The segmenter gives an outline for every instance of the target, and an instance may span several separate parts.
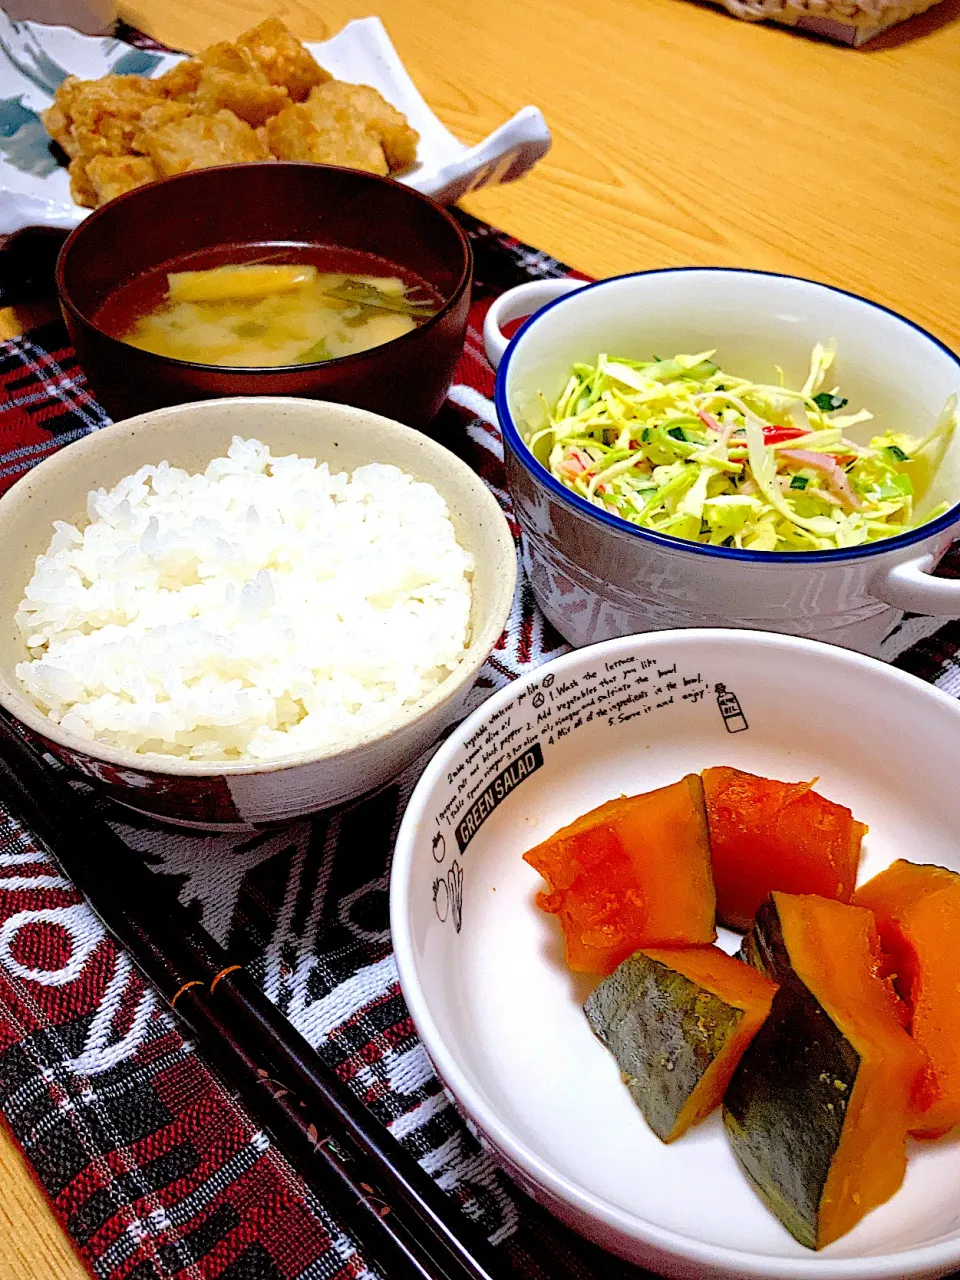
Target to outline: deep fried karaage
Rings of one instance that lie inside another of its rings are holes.
[[[169,120],[158,127],[143,130],[137,139],[138,148],[153,162],[160,176],[169,176],[191,170],[222,164],[267,160],[272,158],[262,140],[248,123],[227,110],[221,110],[212,115],[192,113],[179,120]]]
[[[231,42],[221,42],[155,78],[109,75],[93,82],[67,77],[43,118],[48,131],[70,160],[71,193],[77,203],[91,208],[158,177],[213,165],[274,159],[303,160],[342,165],[384,175],[414,165],[419,134],[373,87],[335,81],[277,18],[270,18]]]
[[[138,186],[154,180],[160,176],[152,161],[147,156],[131,155],[117,157],[100,155],[86,162],[85,172],[97,204],[101,204]]]
[[[262,71],[270,83],[285,88],[292,102],[303,102],[314,87],[331,79],[330,74],[318,64],[309,52],[292,34],[279,19],[270,18],[237,38],[236,47],[248,55]]]
[[[313,89],[305,103],[288,107],[266,123],[267,142],[278,159],[310,160],[359,168],[382,174],[406,168],[415,162],[418,136],[401,113],[394,108],[372,87],[330,80]]]
[[[364,121],[344,104],[331,103],[316,97],[327,85],[313,91],[306,103],[291,105],[267,122],[264,132],[271,151],[278,159],[335,164],[384,175],[390,171],[382,146],[377,138],[366,129]]]

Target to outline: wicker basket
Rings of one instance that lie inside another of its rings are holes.
[[[884,30],[928,9],[940,0],[828,0],[717,0],[735,17],[753,21],[766,20],[808,31],[848,45],[861,45]]]

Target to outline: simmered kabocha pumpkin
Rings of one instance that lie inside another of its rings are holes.
[[[701,780],[691,774],[679,782],[645,794],[613,800],[584,815],[522,856],[546,879],[549,889],[536,895],[539,908],[558,916],[565,935],[567,965],[574,971],[608,975],[631,953],[643,947],[704,944],[715,939],[715,897],[711,875],[706,815]]]
[[[911,1128],[916,1137],[933,1138],[944,1135],[960,1122],[960,875],[936,865],[916,864],[899,860],[856,891],[853,902],[874,912],[882,945],[895,970],[895,984],[911,1012],[910,1033],[929,1058],[927,1086],[918,1100],[919,1117]]]
[[[737,1159],[764,1201],[800,1243],[817,1250],[844,1235],[871,1209],[886,1201],[901,1185],[906,1165],[906,1142],[915,1092],[923,1075],[924,1057],[904,1029],[898,999],[890,981],[881,976],[883,962],[874,917],[865,909],[816,896],[774,893],[758,912],[754,928],[741,951],[745,958],[779,984],[769,1017],[745,1051],[724,1098],[724,1121]]]
[[[584,1008],[593,1031],[615,1056],[627,1087],[652,1129],[665,1142],[671,1142],[718,1107],[740,1057],[768,1014],[776,985],[762,974],[714,947],[638,951],[628,958],[593,991]]]
[[[709,821],[718,921],[736,929],[749,929],[758,908],[773,890],[799,894],[817,894],[848,903],[854,890],[862,838],[868,828],[854,819],[850,810],[813,792],[813,782],[787,783],[760,777],[727,766],[705,769],[702,774]]]

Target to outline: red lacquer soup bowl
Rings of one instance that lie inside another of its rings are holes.
[[[389,179],[337,167],[297,163],[267,162],[196,170],[149,184],[105,204],[81,223],[64,244],[57,266],[57,288],[68,330],[95,395],[115,419],[184,402],[242,395],[289,395],[345,403],[380,413],[415,427],[426,427],[442,405],[463,346],[472,278],[471,246],[453,216],[428,198]],[[289,260],[327,254],[335,271],[338,252],[351,272],[364,263],[421,285],[435,301],[436,313],[402,336],[364,351],[321,362],[267,367],[244,367],[196,363],[140,349],[118,338],[106,321],[117,295],[162,269],[229,261],[242,262],[280,248]]]

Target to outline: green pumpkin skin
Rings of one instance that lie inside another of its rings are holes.
[[[780,984],[784,976],[792,971],[789,953],[784,940],[780,918],[772,895],[758,909],[752,930],[744,936],[736,957]]]
[[[680,1135],[675,1132],[682,1110],[714,1060],[722,1053],[744,1018],[744,1012],[660,962],[637,951],[598,986],[583,1006],[592,1030],[614,1055],[630,1093],[653,1131],[665,1143]]]
[[[735,1156],[760,1197],[796,1239],[810,1249],[819,1249],[820,1206],[829,1173],[843,1134],[846,1112],[860,1068],[860,1056],[809,990],[791,970],[777,975],[780,983],[769,1016],[745,1052],[731,1080],[724,1099],[723,1119]]]
[[[894,996],[878,973],[879,944],[874,916],[862,907],[811,895],[773,894],[761,907],[738,957],[780,985],[768,1019],[741,1059],[724,1097],[724,1123],[738,1161],[763,1200],[799,1242],[815,1250],[834,1242],[899,1190],[906,1168],[906,1136],[914,1113],[913,1099],[924,1064],[923,1055],[906,1032]],[[856,1123],[846,1123],[849,1107],[856,1111]]]

